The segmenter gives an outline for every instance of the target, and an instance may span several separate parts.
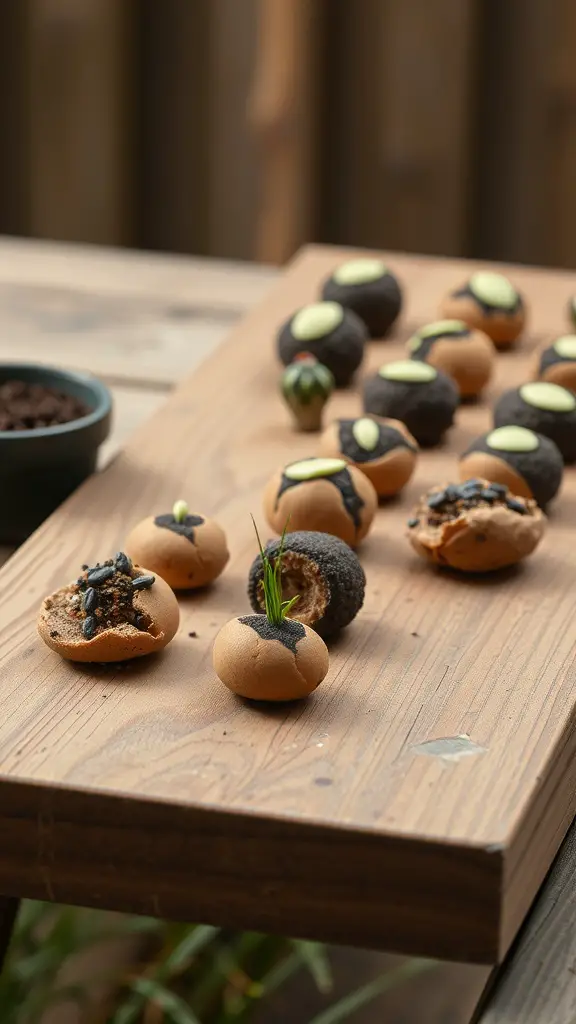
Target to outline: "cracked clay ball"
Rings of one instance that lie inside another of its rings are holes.
[[[433,564],[466,572],[483,573],[513,565],[531,554],[540,542],[545,528],[545,517],[534,500],[513,495],[506,486],[475,477],[461,483],[435,487],[422,496],[407,524],[409,541],[417,553]]]

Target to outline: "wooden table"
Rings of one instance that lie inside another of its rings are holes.
[[[139,430],[124,454],[98,480],[93,479],[10,560],[2,573],[0,712],[0,892],[267,929],[487,963],[501,959],[509,946],[574,814],[574,744],[571,725],[575,694],[564,649],[553,660],[533,649],[527,687],[515,696],[506,690],[506,678],[518,668],[474,647],[474,600],[497,608],[498,589],[473,599],[471,587],[461,592],[470,649],[439,674],[409,653],[418,690],[396,689],[385,708],[366,693],[351,718],[344,663],[363,649],[371,632],[370,611],[334,658],[343,676],[319,705],[254,714],[215,689],[205,645],[232,599],[237,599],[253,545],[248,526],[235,527],[271,468],[255,464],[243,442],[252,433],[266,460],[278,458],[278,443],[254,411],[253,382],[261,382],[263,404],[272,403],[273,362],[261,353],[279,319],[315,292],[317,280],[341,257],[334,250],[312,249],[296,261],[286,278],[150,425]],[[173,681],[159,686],[143,667],[99,676],[63,664],[37,644],[32,626],[39,597],[73,574],[71,566],[120,541],[127,521],[179,489],[182,481],[210,495],[210,506],[235,536],[234,558],[210,605],[189,598],[184,605],[184,621],[196,624],[204,644],[180,646]],[[198,360],[188,347],[199,317],[211,324],[217,302],[208,284],[194,295],[194,261],[43,249],[8,242],[0,260],[0,284],[12,338],[22,330],[45,357],[49,330],[73,356],[58,359],[105,372],[103,352],[120,347],[112,376],[126,392],[130,373],[154,405],[161,390]],[[389,256],[407,284],[410,298],[401,334],[434,315],[439,294],[467,271],[461,263],[395,256]],[[519,270],[513,275],[533,299],[533,342],[546,333],[563,331],[565,302],[574,285],[572,275]],[[264,284],[259,270],[216,267],[215,274],[226,273],[230,321]],[[227,415],[237,416],[232,463],[211,439],[220,428],[213,390],[219,383],[225,389]],[[470,732],[476,756],[456,757],[449,740]],[[502,591],[515,605],[513,624],[520,627],[523,595],[509,579]],[[412,577],[413,601],[430,582],[423,569]],[[160,473],[164,450],[179,451],[165,478]],[[554,522],[557,532],[570,528],[566,506]],[[401,642],[424,652],[418,629]],[[179,370],[167,370],[169,349],[177,352]],[[430,455],[429,474],[442,465],[440,453]],[[399,578],[393,557],[381,567]],[[429,739],[445,739],[438,749],[425,749]],[[92,331],[90,350],[76,347]],[[500,373],[514,372],[513,363],[503,360]],[[72,551],[62,538],[76,530]]]

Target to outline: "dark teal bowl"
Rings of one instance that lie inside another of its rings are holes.
[[[109,434],[112,414],[112,400],[108,388],[94,377],[35,364],[0,363],[0,384],[12,379],[41,384],[78,398],[91,410],[88,415],[67,424],[22,431],[0,431],[0,544],[17,544],[23,541],[95,470],[99,447]]]

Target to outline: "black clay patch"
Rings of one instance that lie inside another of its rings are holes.
[[[343,503],[347,512],[357,528],[361,526],[360,512],[365,503],[356,491],[348,469],[344,469],[330,475],[315,477],[305,480],[292,479],[283,474],[276,500],[276,509],[283,493],[292,487],[314,483],[317,479],[325,480],[336,487],[341,494]]]
[[[172,513],[156,516],[153,523],[158,527],[168,529],[177,534],[183,536],[192,543],[195,543],[195,539],[194,528],[199,526],[205,523],[203,517],[196,515],[187,515],[183,521],[177,521]]]
[[[475,294],[469,285],[466,285],[451,294],[453,298],[471,298],[486,316],[502,315],[515,316],[523,307],[523,301],[521,295],[518,294],[517,299],[514,306],[504,308],[498,305],[489,303]]]
[[[341,419],[339,423],[339,435],[340,451],[356,463],[368,462],[381,458],[389,452],[397,448],[406,448],[412,451],[417,451],[416,447],[408,442],[401,432],[390,426],[377,424],[379,432],[377,444],[371,449],[362,447],[354,435],[353,429],[356,419]]]
[[[262,640],[277,640],[296,656],[298,642],[304,638],[306,634],[304,626],[299,622],[292,619],[285,619],[280,626],[272,624],[265,614],[240,617],[238,621],[252,628]]]

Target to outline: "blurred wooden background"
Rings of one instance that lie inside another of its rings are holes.
[[[571,0],[262,0],[4,0],[0,6],[0,232],[283,262],[303,241],[312,240],[576,266],[576,4]]]

